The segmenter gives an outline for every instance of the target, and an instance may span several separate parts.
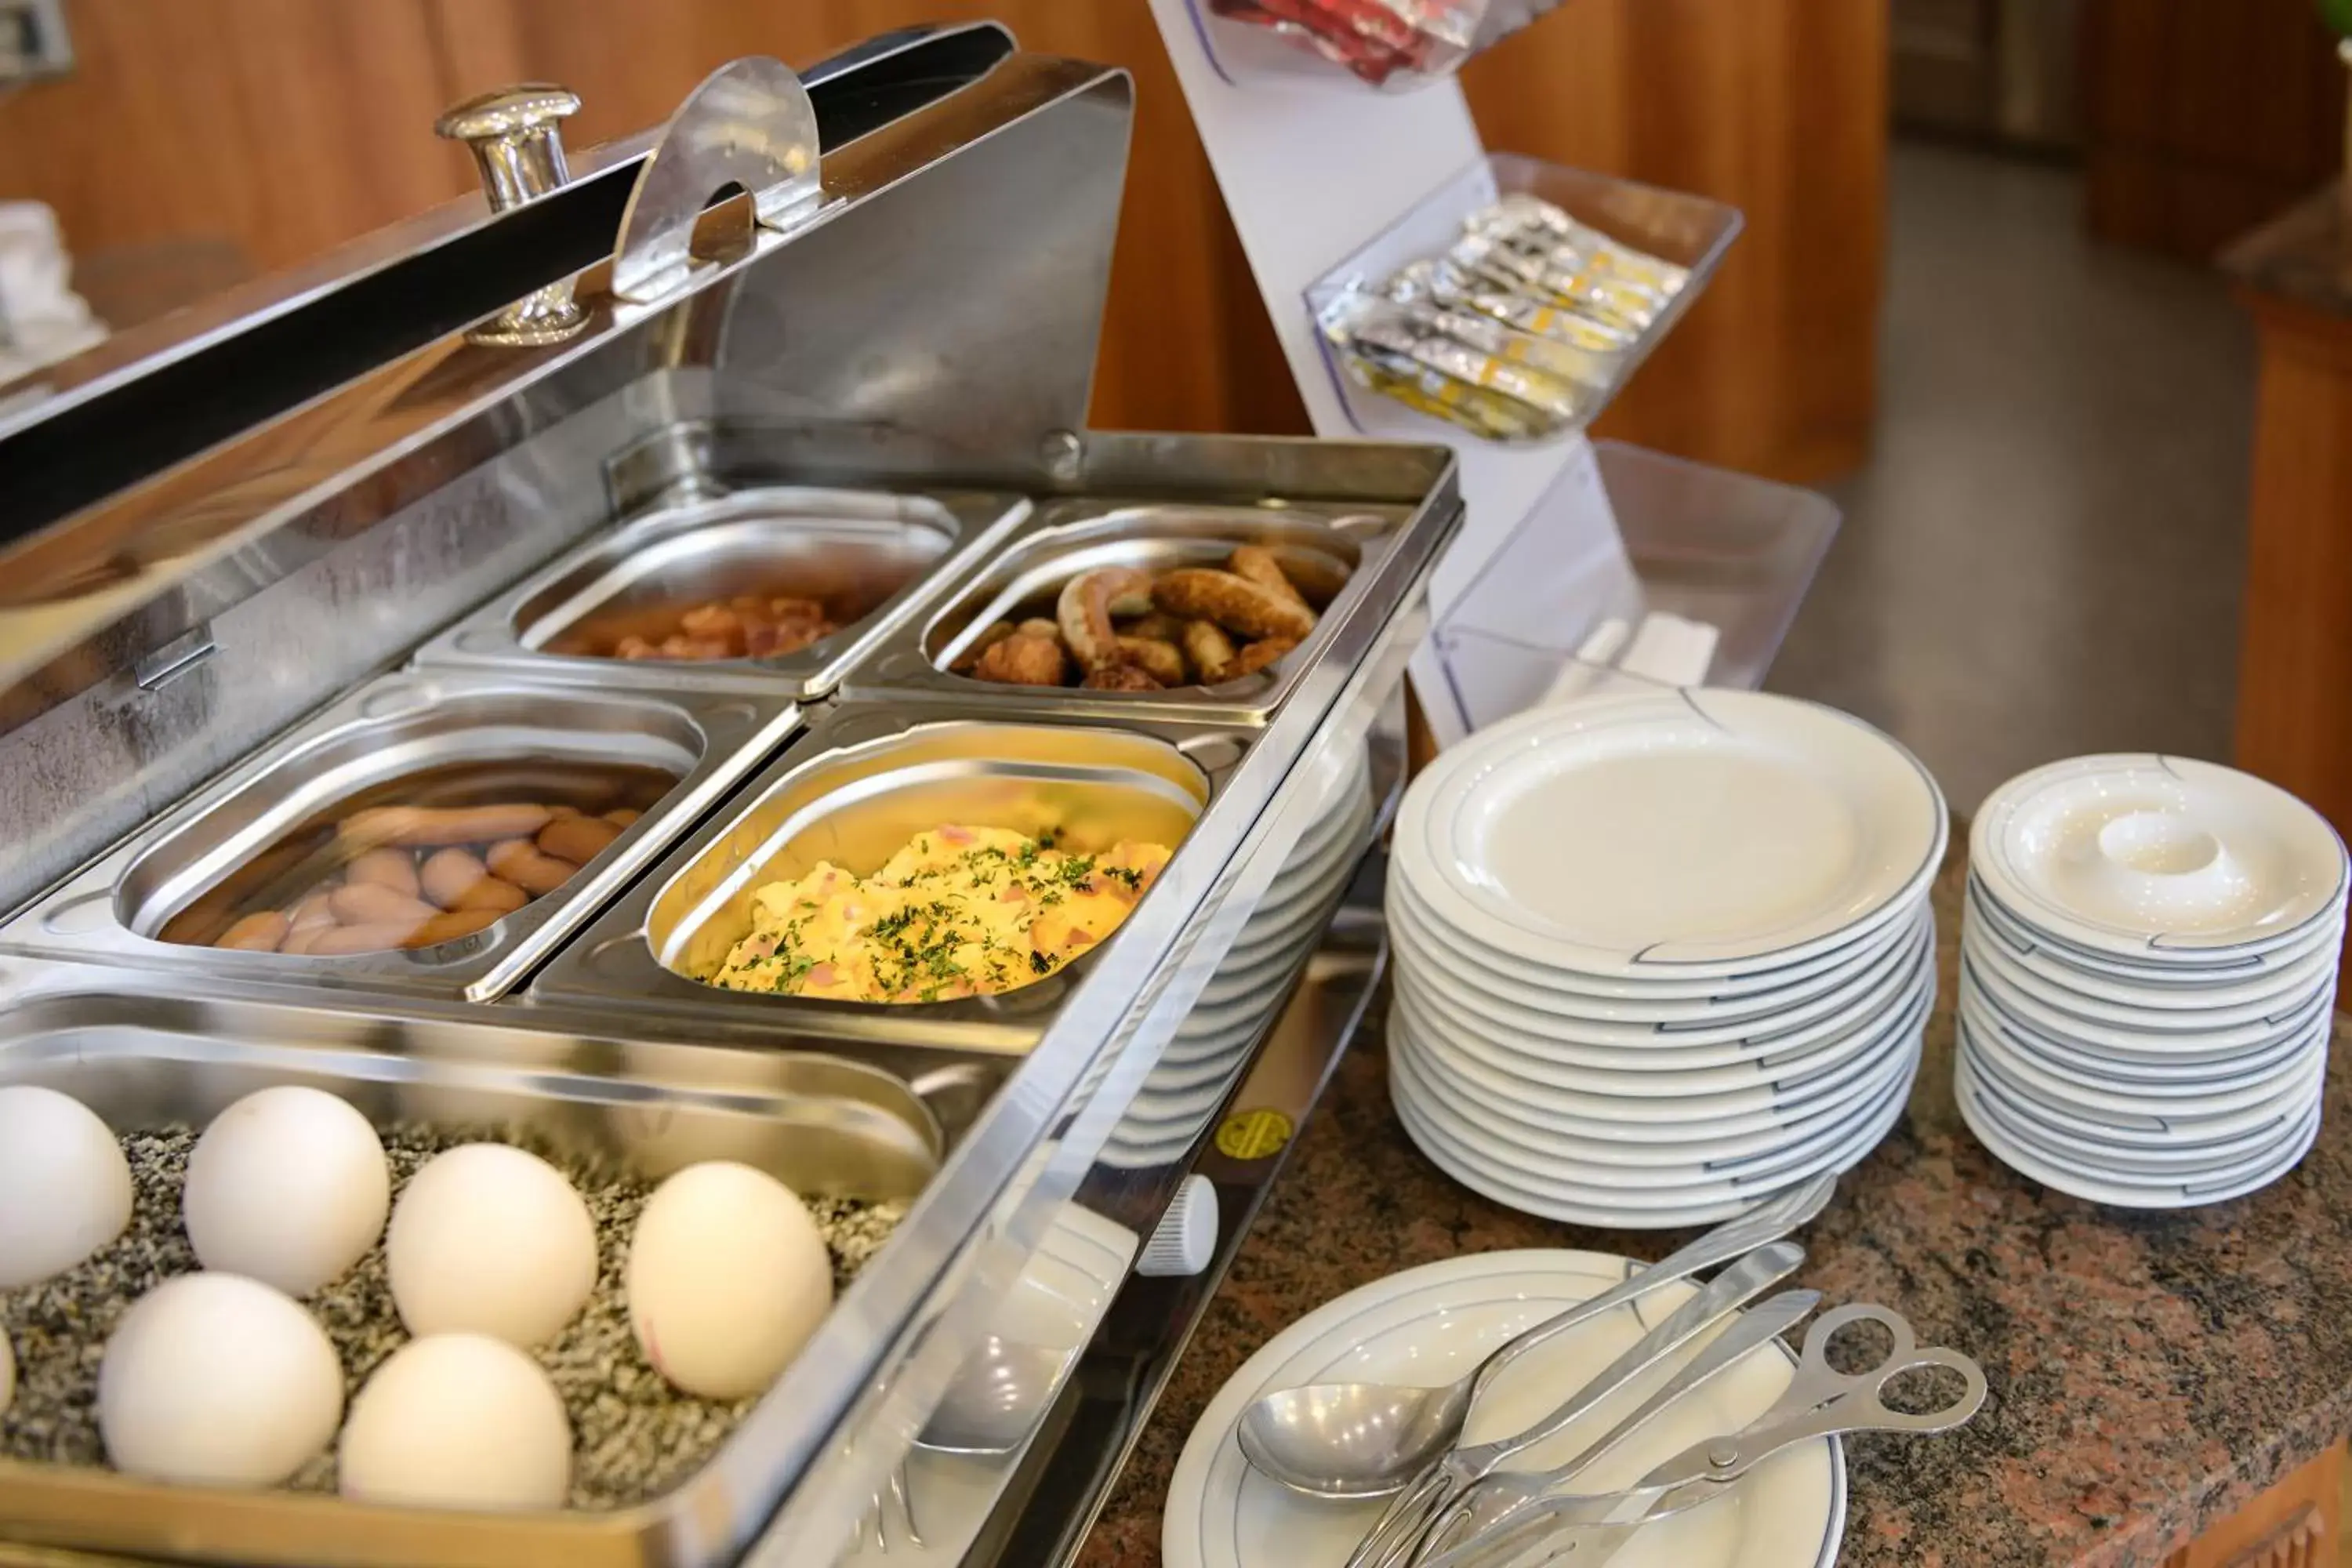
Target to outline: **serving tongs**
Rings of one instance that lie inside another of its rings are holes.
[[[1980,1408],[1988,1391],[1983,1373],[1973,1359],[1942,1347],[1919,1348],[1908,1321],[1885,1307],[1857,1303],[1824,1314],[1806,1335],[1796,1373],[1779,1401],[1740,1432],[1697,1441],[1621,1492],[1559,1496],[1543,1489],[1591,1462],[1583,1457],[1550,1475],[1494,1476],[1448,1510],[1409,1560],[1416,1568],[1597,1568],[1615,1555],[1643,1526],[1719,1499],[1766,1458],[1801,1443],[1852,1432],[1939,1433],[1964,1424]],[[1730,1353],[1717,1355],[1714,1345],[1593,1449],[1593,1456],[1762,1341],[1747,1334]],[[1929,1411],[1899,1411],[1885,1404],[1882,1392],[1897,1378],[1931,1367],[1951,1372],[1962,1381],[1958,1395]],[[1828,1346],[1847,1326],[1864,1321],[1882,1324],[1891,1336],[1885,1358],[1867,1370],[1843,1373],[1828,1363]]]
[[[1455,1447],[1425,1468],[1393,1500],[1347,1562],[1346,1568],[1392,1568],[1415,1561],[1429,1540],[1431,1528],[1472,1488],[1495,1473],[1513,1456],[1559,1433],[1634,1378],[1643,1375],[1739,1312],[1739,1309],[1797,1270],[1804,1258],[1802,1248],[1785,1241],[1771,1241],[1738,1258],[1549,1415],[1512,1436],[1483,1444]]]

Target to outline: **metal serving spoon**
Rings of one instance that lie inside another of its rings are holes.
[[[1363,1498],[1393,1494],[1457,1443],[1469,1410],[1497,1374],[1522,1355],[1580,1324],[1595,1319],[1674,1281],[1729,1261],[1790,1233],[1819,1214],[1834,1190],[1836,1175],[1826,1173],[1790,1189],[1697,1239],[1612,1289],[1546,1320],[1503,1344],[1456,1382],[1437,1388],[1372,1383],[1322,1384],[1276,1391],[1252,1403],[1237,1424],[1238,1445],[1250,1464],[1275,1480],[1301,1493],[1329,1498]]]

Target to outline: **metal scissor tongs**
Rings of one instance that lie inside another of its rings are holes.
[[[1703,1505],[1723,1495],[1764,1459],[1788,1447],[1823,1436],[1858,1431],[1937,1433],[1962,1425],[1980,1408],[1988,1390],[1982,1372],[1971,1359],[1949,1349],[1918,1347],[1911,1327],[1901,1316],[1883,1307],[1857,1303],[1823,1314],[1806,1336],[1796,1372],[1781,1398],[1741,1432],[1696,1443],[1622,1492],[1587,1496],[1547,1496],[1534,1500],[1466,1542],[1414,1559],[1421,1568],[1596,1568],[1609,1560],[1646,1523]],[[1958,1396],[1932,1412],[1893,1410],[1880,1397],[1885,1387],[1904,1374],[1929,1368],[1946,1368],[1964,1382]],[[1827,1362],[1828,1346],[1840,1331],[1861,1321],[1881,1323],[1893,1338],[1885,1360],[1868,1371],[1841,1373]]]

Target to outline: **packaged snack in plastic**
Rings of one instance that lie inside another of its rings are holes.
[[[1460,64],[1475,45],[1489,0],[1208,0],[1210,9],[1219,16],[1264,27],[1348,69],[1375,86],[1390,85],[1396,75],[1424,77],[1444,74]]]

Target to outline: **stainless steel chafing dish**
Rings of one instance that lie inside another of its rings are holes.
[[[703,1468],[666,1495],[613,1513],[471,1517],[278,1493],[208,1492],[0,1460],[0,1550],[289,1563],[832,1562],[840,1555],[1032,1253],[1075,1205],[1139,1242],[1208,1150],[1207,1129],[1240,1084],[1302,1113],[1379,966],[1379,938],[1343,898],[1397,779],[1390,750],[1366,741],[1397,689],[1428,573],[1461,513],[1443,448],[1086,431],[1083,418],[1121,183],[1129,85],[1118,71],[1020,53],[997,27],[896,34],[806,72],[744,60],[718,71],[662,131],[588,153],[565,182],[544,89],[448,117],[492,172],[498,211],[456,203],[261,290],[55,368],[38,396],[0,402],[0,1079],[64,1086],[123,1125],[204,1116],[246,1088],[285,1080],[331,1085],[374,1116],[497,1117],[656,1167],[627,1131],[648,1110],[696,1149],[742,1150],[803,1188],[913,1197],[905,1219],[804,1351]],[[819,847],[860,872],[935,814],[1027,808],[1074,832],[1151,834],[1175,846],[1170,866],[1110,939],[1045,982],[998,996],[892,1007],[719,991],[693,977],[740,926],[750,888]],[[464,942],[346,958],[217,951],[158,939],[218,905],[245,866],[422,768],[513,759],[646,767],[671,784],[568,882]],[[1271,672],[1216,688],[1131,694],[983,687],[943,669],[972,626],[1048,591],[1081,562],[1190,563],[1252,539],[1307,543],[1351,569],[1311,637]],[[840,631],[793,654],[697,663],[597,658],[564,634],[598,617],[771,586],[770,565],[840,587]],[[1111,1476],[1098,1465],[1043,1530],[1065,1556]],[[1118,1449],[1139,1426],[1165,1355],[1118,1431],[1087,1441]]]

